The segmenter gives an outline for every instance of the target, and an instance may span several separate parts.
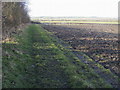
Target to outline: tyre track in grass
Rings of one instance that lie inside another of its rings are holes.
[[[31,37],[31,41],[32,45],[31,55],[34,61],[34,63],[32,65],[33,69],[34,67],[34,71],[33,73],[35,77],[34,87],[38,88],[42,87],[40,88],[67,88],[68,86],[67,81],[67,77],[64,73],[62,69],[60,68],[61,66],[60,67],[60,62],[59,62],[55,59],[55,55],[59,54],[60,53],[56,51],[59,51],[57,47],[55,47],[55,46],[50,39],[46,36],[45,32],[41,31],[39,31],[39,28],[34,26],[31,26],[29,30],[29,33]]]

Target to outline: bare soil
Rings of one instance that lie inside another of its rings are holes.
[[[43,25],[43,29],[44,28],[49,31],[53,33],[59,38],[68,43],[76,50],[80,50],[82,52],[86,54],[90,57],[97,62],[101,64],[106,68],[111,70],[113,72],[119,76],[120,76],[119,67],[120,69],[120,64],[118,56],[119,51],[118,48],[118,42],[119,44],[118,37],[118,25],[110,24],[88,24],[66,25],[62,24],[60,25]]]

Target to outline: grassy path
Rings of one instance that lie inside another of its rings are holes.
[[[34,72],[36,80],[35,83],[37,84],[33,87],[49,87],[47,88],[51,87],[55,88],[57,87],[61,88],[62,87],[68,87],[67,84],[67,76],[66,76],[61,68],[59,60],[57,58],[61,58],[61,57],[59,57],[59,56],[61,52],[59,50],[54,44],[48,37],[45,32],[39,30],[39,28],[32,26],[29,30],[29,35],[31,36],[30,40],[31,39],[32,46],[31,55],[34,60],[35,60],[33,65],[32,63],[32,65],[34,68]],[[63,58],[65,57],[62,57],[62,59]]]
[[[31,25],[18,37],[17,35],[17,41],[15,42],[9,42],[3,43],[3,88],[95,88],[108,87],[106,88],[113,87],[103,79],[96,73],[95,73],[93,69],[88,67],[89,66],[85,64],[78,58],[68,49],[64,48],[62,45],[57,42],[55,38],[51,37],[49,32],[48,32],[39,26],[35,25]]]

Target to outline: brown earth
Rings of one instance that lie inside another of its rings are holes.
[[[43,28],[44,28],[53,33],[59,38],[68,43],[76,50],[80,50],[82,52],[86,54],[90,57],[97,62],[101,64],[106,68],[111,70],[113,72],[120,76],[119,70],[120,66],[118,55],[119,50],[118,49],[118,42],[119,44],[118,37],[118,25],[110,24],[88,24],[66,25],[60,24],[62,25],[44,25],[43,23]]]

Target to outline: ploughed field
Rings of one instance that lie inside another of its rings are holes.
[[[120,65],[118,55],[118,42],[119,44],[118,37],[118,25],[116,24],[100,24],[87,23],[79,24],[62,24],[56,25],[58,24],[48,25],[43,24],[42,26],[47,30],[53,33],[59,38],[66,42],[70,44],[74,50],[76,50],[82,52],[86,54],[90,57],[97,62],[101,64],[106,68],[111,70],[113,72],[120,76],[119,69]]]

